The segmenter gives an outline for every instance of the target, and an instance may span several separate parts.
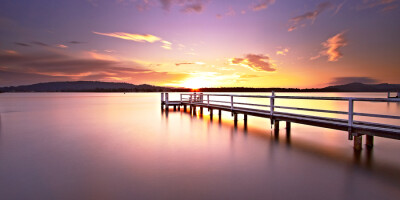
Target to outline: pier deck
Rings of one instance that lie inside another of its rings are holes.
[[[315,97],[293,96],[276,96],[273,92],[271,96],[249,95],[210,94],[198,94],[194,93],[186,94],[180,94],[180,101],[169,101],[167,92],[164,97],[164,93],[162,93],[161,102],[162,110],[165,106],[167,112],[170,106],[174,107],[174,110],[183,106],[185,112],[189,106],[191,114],[197,114],[197,108],[200,108],[200,116],[205,108],[209,109],[210,120],[213,120],[213,110],[218,110],[219,119],[221,119],[221,111],[231,112],[234,119],[234,125],[237,126],[238,114],[242,114],[244,118],[245,127],[247,127],[247,116],[253,116],[270,119],[274,126],[275,134],[279,134],[279,121],[286,121],[286,130],[290,135],[290,123],[296,123],[344,131],[348,132],[348,140],[354,140],[354,148],[361,151],[362,145],[362,135],[366,136],[366,146],[372,149],[374,136],[400,140],[400,126],[395,125],[352,120],[354,116],[363,116],[377,118],[393,119],[400,120],[400,116],[363,113],[358,113],[354,112],[354,102],[358,101],[371,102],[395,102],[400,103],[400,99],[386,98],[362,98],[340,97]],[[275,105],[275,99],[288,99],[327,100],[336,101],[348,101],[349,109],[347,112],[341,111],[326,110],[305,108],[282,106]],[[300,110],[312,112],[340,114],[349,116],[346,119],[334,118],[292,113],[288,112],[275,111],[276,108],[291,110]],[[270,105],[238,102],[235,102],[233,98],[266,98],[270,99]],[[210,100],[210,97],[230,97],[231,101]],[[260,109],[257,107],[267,107],[269,110]],[[239,107],[244,105],[249,107]]]

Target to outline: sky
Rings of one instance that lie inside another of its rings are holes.
[[[400,0],[333,0],[329,1],[311,0],[17,0],[1,0],[0,5],[0,86],[10,86],[57,81],[101,81],[192,88],[207,87],[272,87],[317,88],[332,85],[360,82],[369,84],[382,83],[400,84]]]

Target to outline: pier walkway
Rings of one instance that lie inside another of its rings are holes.
[[[241,113],[244,117],[244,125],[247,129],[247,116],[255,116],[269,119],[274,126],[274,133],[279,135],[279,126],[280,122],[286,122],[286,132],[290,135],[291,123],[296,123],[344,131],[348,132],[348,140],[354,140],[354,150],[362,150],[362,136],[365,135],[366,139],[366,146],[372,149],[374,136],[395,139],[400,139],[400,126],[388,124],[360,121],[353,120],[354,116],[361,116],[375,118],[400,120],[400,116],[376,114],[354,112],[354,102],[395,102],[400,103],[400,99],[396,98],[364,98],[342,97],[321,97],[299,96],[276,96],[273,91],[271,96],[255,95],[214,94],[192,93],[186,93],[180,94],[180,100],[170,101],[168,93],[161,93],[161,108],[168,112],[170,106],[175,110],[182,107],[186,113],[189,107],[190,114],[196,115],[198,107],[200,110],[200,115],[203,115],[203,109],[206,108],[209,110],[210,119],[213,120],[214,111],[218,111],[219,120],[221,120],[221,111],[230,112],[234,120],[234,126],[237,126],[238,116]],[[315,100],[338,101],[346,101],[348,104],[348,111],[341,111],[305,108],[289,106],[282,106],[274,104],[276,99],[299,99],[312,101]],[[346,119],[335,118],[276,111],[276,109],[285,110],[297,110],[315,113],[328,113],[346,115]],[[264,104],[246,103],[242,101],[234,101],[242,98],[256,98],[269,99],[269,104]],[[229,98],[230,101],[217,100],[222,97]],[[267,108],[268,110],[262,109],[260,108]]]

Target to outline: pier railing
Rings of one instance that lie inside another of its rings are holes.
[[[303,96],[276,96],[274,92],[272,92],[272,95],[243,95],[221,94],[214,94],[192,93],[180,94],[180,102],[199,103],[208,105],[212,104],[229,105],[232,111],[243,108],[235,105],[240,105],[258,107],[265,107],[269,108],[268,113],[269,111],[272,118],[276,112],[275,110],[276,108],[289,110],[296,110],[313,112],[322,113],[326,113],[347,115],[349,131],[351,133],[351,129],[354,125],[354,116],[372,117],[376,118],[395,119],[400,119],[400,116],[379,114],[356,112],[354,112],[354,103],[358,101],[361,102],[400,102],[400,99],[388,98],[370,98],[348,97],[325,97]],[[286,99],[309,100],[321,100],[340,101],[344,101],[348,102],[348,111],[340,111],[320,109],[315,109],[298,107],[290,106],[281,106],[275,104],[275,99]],[[269,99],[270,104],[261,104],[238,102],[234,100],[238,98],[260,98]],[[212,99],[209,97],[229,97],[231,101],[224,101]],[[277,113],[282,114],[289,114],[291,113],[279,112]],[[393,125],[393,127],[396,127],[400,129],[400,126]]]

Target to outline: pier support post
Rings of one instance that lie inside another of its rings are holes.
[[[367,148],[371,149],[373,146],[374,140],[373,136],[367,135],[366,136],[366,144]]]
[[[213,118],[213,109],[210,109],[210,120],[214,119]]]
[[[202,117],[203,113],[203,107],[201,105],[200,110],[200,114]]]
[[[358,151],[362,149],[362,135],[357,135],[359,136],[353,136],[354,142],[354,150]]]
[[[248,115],[244,114],[244,128],[247,129],[247,116]]]
[[[174,111],[176,111],[176,105],[174,105]]]
[[[291,122],[287,121],[286,122],[286,130],[287,134],[290,134],[291,128]]]
[[[187,105],[184,105],[184,112],[187,112]]]
[[[181,105],[178,105],[178,111],[180,111],[181,107]]]
[[[192,108],[193,111],[193,115],[196,116],[197,114],[196,110],[196,106],[193,106],[193,110]]]
[[[222,112],[220,108],[218,112],[219,117],[219,121],[221,121],[221,116],[222,118],[221,114],[222,116]]]
[[[274,133],[276,136],[279,135],[279,123],[280,121],[279,120],[275,120],[274,127]]]
[[[233,113],[234,119],[234,126],[237,127],[237,123],[238,119],[237,113]]]

